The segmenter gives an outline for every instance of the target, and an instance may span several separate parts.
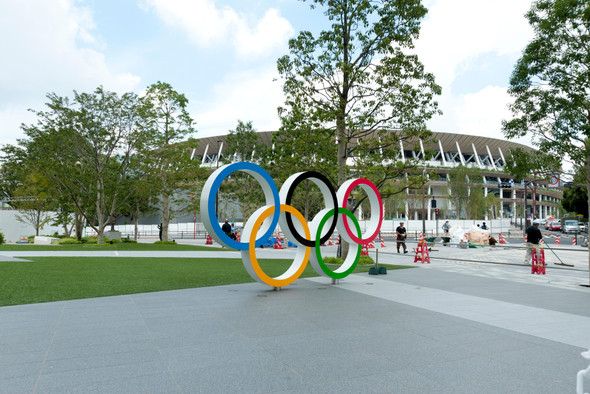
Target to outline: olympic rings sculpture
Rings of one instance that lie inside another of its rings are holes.
[[[239,162],[219,167],[207,180],[202,191],[200,205],[202,220],[207,231],[217,242],[230,248],[241,251],[243,264],[251,277],[261,283],[274,287],[283,287],[295,281],[301,274],[309,261],[317,274],[334,279],[341,279],[349,275],[355,268],[359,260],[362,246],[374,240],[379,233],[383,218],[383,207],[381,197],[375,185],[367,179],[359,178],[345,181],[336,192],[330,181],[323,174],[313,171],[300,172],[289,176],[279,191],[271,176],[261,167],[251,162]],[[247,221],[242,232],[242,238],[246,242],[239,242],[230,238],[221,229],[216,212],[216,198],[221,184],[228,176],[237,171],[241,171],[253,176],[260,185],[264,193],[266,204],[254,212]],[[261,268],[256,257],[256,248],[268,240],[277,226],[278,223],[288,239],[299,247],[294,260],[285,273],[273,278],[267,275]],[[296,188],[303,180],[310,180],[319,188],[326,206],[308,223],[300,212],[289,204]],[[332,271],[324,262],[319,247],[330,238],[336,228],[344,242],[357,245],[356,253],[350,252],[341,267]],[[371,210],[371,218],[364,233],[361,230],[359,222],[345,206],[352,191],[356,187],[361,187],[367,194]]]

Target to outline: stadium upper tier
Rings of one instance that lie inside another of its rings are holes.
[[[460,218],[465,212],[456,212],[454,205],[450,200],[448,190],[449,174],[455,166],[463,166],[474,169],[481,178],[473,182],[472,187],[477,185],[483,188],[484,196],[492,193],[498,197],[502,204],[502,212],[514,216],[523,214],[522,207],[526,206],[529,213],[534,213],[535,217],[545,218],[558,213],[558,204],[562,197],[560,188],[547,188],[547,182],[536,180],[533,187],[529,182],[526,189],[520,182],[514,183],[510,174],[504,172],[506,160],[514,149],[519,148],[525,151],[530,151],[534,149],[525,145],[501,139],[453,133],[435,132],[428,143],[418,139],[400,144],[400,152],[397,160],[405,160],[413,158],[419,161],[419,165],[438,173],[427,181],[427,213],[421,211],[422,202],[418,201],[415,207],[412,206],[410,194],[402,216],[409,218],[418,218],[425,214],[430,220],[433,207],[437,207],[449,218]],[[237,161],[237,157],[230,157],[224,153],[226,135],[201,138],[198,147],[191,152],[191,158],[201,160],[203,166],[216,168],[220,165]],[[271,148],[273,132],[259,132],[259,141]],[[501,188],[507,184],[511,185],[509,189]]]
[[[510,154],[511,149],[520,148],[524,150],[533,150],[529,147],[515,142],[492,138],[471,135],[437,132],[433,134],[433,143],[425,143],[421,140],[415,140],[416,144],[412,143],[400,144],[400,155],[397,159],[404,160],[411,157],[422,161],[428,151],[433,152],[433,156],[424,163],[429,167],[447,167],[451,168],[460,165],[484,170],[501,171],[506,163],[506,156]],[[233,159],[224,155],[224,148],[226,135],[200,138],[199,145],[192,153],[192,157],[201,159],[204,166],[218,166],[218,157],[220,162],[231,162]],[[270,147],[272,143],[272,132],[259,132],[259,141]],[[413,149],[417,145],[419,149]]]

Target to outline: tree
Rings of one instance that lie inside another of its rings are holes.
[[[473,175],[473,171],[463,166],[459,166],[452,169],[449,173],[448,187],[449,199],[452,202],[456,212],[457,219],[464,217],[463,212],[466,208],[466,204],[469,198],[469,177]]]
[[[238,120],[235,130],[229,130],[226,140],[226,157],[234,158],[239,161],[255,161],[262,165],[266,162],[267,149],[266,145],[260,142],[256,131],[251,121],[245,122]],[[240,171],[233,174],[228,182],[224,182],[218,193],[224,196],[224,200],[226,204],[231,201],[240,206],[244,220],[260,206],[260,202],[264,202],[264,196],[256,180],[243,172]],[[226,209],[225,216],[230,216]]]
[[[13,206],[19,211],[15,218],[22,223],[32,225],[35,230],[35,235],[39,236],[39,231],[48,223],[51,221],[52,217],[50,210],[52,206],[51,196],[48,192],[51,188],[47,179],[38,173],[29,173],[26,177],[25,181],[15,192],[15,199]]]
[[[356,175],[368,177],[380,188],[388,184],[389,180],[398,178],[416,166],[414,160],[400,161],[400,143],[413,144],[419,138],[426,139],[430,136],[424,122],[440,112],[433,98],[440,93],[440,87],[435,84],[433,75],[426,72],[416,56],[409,53],[413,47],[413,40],[418,37],[420,21],[427,11],[418,0],[399,0],[375,2],[368,0],[310,0],[312,10],[320,7],[331,24],[330,29],[321,32],[316,36],[308,31],[299,32],[298,37],[289,41],[290,54],[278,59],[278,69],[283,82],[283,90],[286,97],[285,105],[278,110],[283,124],[277,136],[277,145],[285,141],[291,145],[282,152],[282,159],[304,150],[320,172],[325,165],[332,166],[326,175],[333,176],[338,186],[348,179],[350,170]],[[292,136],[305,137],[298,146]],[[381,193],[385,199],[391,190],[383,189]],[[422,177],[412,178],[423,182]]]
[[[61,194],[66,195],[75,205],[77,210],[97,233],[99,243],[104,243],[104,229],[112,220],[123,197],[128,191],[120,187],[126,175],[131,157],[143,143],[145,124],[141,104],[134,93],[126,93],[120,96],[101,87],[90,93],[74,93],[74,99],[61,97],[53,93],[47,95],[49,111],[35,111],[38,118],[37,124],[21,126],[29,139],[18,140],[26,153],[26,160],[36,166],[52,183]]]
[[[503,131],[508,138],[520,137],[528,134],[539,150],[562,159],[570,159],[573,164],[584,176],[587,191],[590,185],[590,5],[587,1],[577,0],[535,0],[526,16],[535,33],[534,37],[524,50],[522,56],[517,63],[510,79],[509,93],[514,97],[514,103],[510,106],[513,118],[503,122]],[[590,252],[588,258],[590,268]]]
[[[491,219],[495,219],[499,217],[500,216],[500,212],[502,208],[502,203],[501,201],[494,193],[488,192],[487,196],[485,196],[485,203],[486,211],[491,215],[489,215]]]
[[[25,160],[26,152],[22,147],[11,145],[4,145],[1,150],[2,154],[0,156],[0,200],[11,202],[10,206],[13,206],[12,202],[17,198],[16,193],[18,188],[23,186],[27,172]]]
[[[561,201],[562,206],[565,211],[583,215],[583,217],[588,218],[588,196],[586,187],[573,186],[564,190],[563,198]]]
[[[469,219],[476,220],[483,218],[485,214],[486,210],[486,206],[484,194],[481,186],[476,185],[475,187],[470,187],[470,191],[466,206],[467,214]]]
[[[198,160],[191,160],[191,149],[196,148],[197,142],[190,137],[195,133],[194,122],[187,111],[188,98],[174,90],[170,84],[162,82],[158,82],[149,86],[142,100],[147,106],[146,116],[151,126],[147,131],[148,141],[142,153],[143,161],[146,165],[145,170],[154,181],[153,187],[160,195],[162,207],[162,240],[168,240],[168,233],[169,223],[176,211],[182,211],[189,203],[187,191],[193,188],[198,178],[203,172],[200,167]]]

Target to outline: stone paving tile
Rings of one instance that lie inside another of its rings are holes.
[[[0,394],[29,393],[33,392],[34,387],[38,377],[38,373],[34,375],[19,376],[10,378],[0,379]]]
[[[83,384],[79,384],[68,386],[63,386],[50,388],[48,387],[39,392],[45,394],[99,394],[116,393],[137,394],[154,393],[169,394],[182,392],[170,374],[166,372],[152,375],[126,378],[127,379],[106,380],[98,382]]]
[[[91,368],[59,372],[43,371],[39,378],[37,385],[37,391],[41,393],[45,391],[78,386],[83,385],[97,385],[106,382],[118,380],[139,378],[144,376],[161,375],[168,371],[164,362],[161,359],[156,361],[143,361],[131,364],[115,365],[112,364],[104,367]]]

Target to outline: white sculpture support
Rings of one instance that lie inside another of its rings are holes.
[[[583,385],[584,381],[584,377],[586,377],[590,378],[590,364],[585,370],[580,370],[577,374],[576,394],[586,394],[588,393],[584,393]],[[590,350],[586,351],[581,353],[581,354],[585,359],[590,360]]]

